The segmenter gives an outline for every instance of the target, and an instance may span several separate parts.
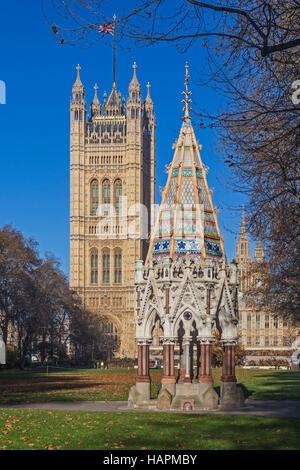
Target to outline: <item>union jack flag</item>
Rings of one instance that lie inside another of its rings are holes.
[[[114,23],[108,23],[100,25],[99,24],[98,31],[99,32],[103,32],[103,34],[107,34],[108,33],[112,35],[114,35],[115,25]]]

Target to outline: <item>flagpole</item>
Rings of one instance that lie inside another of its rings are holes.
[[[114,37],[113,44],[113,83],[116,83],[116,51],[115,34],[115,28],[114,28],[113,33]],[[114,26],[115,26],[116,15],[114,14],[113,18],[114,22]]]

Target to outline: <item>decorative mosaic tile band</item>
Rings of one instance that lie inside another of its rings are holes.
[[[206,254],[213,256],[222,256],[222,252],[221,250],[220,243],[206,240],[205,241]]]
[[[190,252],[201,252],[200,241],[201,240],[187,240],[183,239],[185,240],[176,240],[175,252],[178,253],[185,252],[183,253]]]
[[[155,254],[153,252],[153,256],[155,264],[161,264],[165,262],[166,255],[165,257],[165,255]]]
[[[179,262],[180,262],[183,264],[185,264],[186,260],[185,254],[175,254],[174,257],[174,261]],[[202,262],[202,258],[200,254],[193,254],[190,259],[192,259],[193,260],[195,264],[201,264]]]
[[[158,231],[157,229],[158,234],[162,235],[168,233],[170,233],[173,229],[174,225],[174,221],[172,220],[161,220],[159,224]]]
[[[193,176],[193,170],[191,169],[182,169],[182,175],[186,177],[190,177]]]
[[[166,253],[168,253],[170,249],[170,240],[162,240],[160,241],[155,241],[154,244],[153,250],[153,254]]]
[[[205,220],[204,227],[204,231],[205,235],[219,236],[218,235],[215,225],[215,223],[214,222]]]
[[[197,228],[196,221],[181,221],[179,219],[176,225],[176,234],[183,234],[191,236],[191,235],[196,234],[197,230]]]
[[[179,169],[174,169],[171,174],[171,176],[178,176],[179,174]]]

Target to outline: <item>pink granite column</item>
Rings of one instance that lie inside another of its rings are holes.
[[[223,382],[236,382],[235,369],[235,352],[236,344],[232,342],[228,343],[224,343],[223,346],[223,364],[221,380]]]
[[[211,365],[211,349],[212,347],[211,342],[207,341],[203,342],[201,342],[201,366],[199,380],[200,383],[211,383],[213,382]]]
[[[163,374],[162,383],[175,383],[174,366],[174,342],[170,342],[170,339],[166,339],[164,340],[163,351]]]
[[[137,374],[136,382],[150,382],[149,367],[149,344],[138,344],[138,376]]]

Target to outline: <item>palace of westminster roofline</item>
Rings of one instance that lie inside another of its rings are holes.
[[[150,96],[150,83],[147,84],[147,95],[143,103],[141,99],[141,88],[136,75],[137,66],[134,62],[133,69],[133,76],[128,88],[129,96],[126,103],[125,97],[120,95],[122,93],[117,91],[116,82],[113,82],[112,90],[108,98],[106,92],[104,92],[103,103],[101,104],[98,97],[98,87],[96,83],[94,89],[95,91],[93,100],[90,106],[90,117],[86,120],[86,109],[85,90],[80,77],[80,65],[77,66],[77,77],[72,89],[72,95],[71,104],[74,111],[74,116],[75,120],[84,121],[85,125],[85,136],[90,139],[89,143],[97,143],[98,138],[104,139],[102,143],[113,143],[108,140],[108,135],[115,137],[114,143],[123,143],[123,137],[126,136],[127,130],[126,123],[127,119],[142,119],[144,132],[151,133],[151,127],[148,122],[154,119],[154,108],[152,100]]]

